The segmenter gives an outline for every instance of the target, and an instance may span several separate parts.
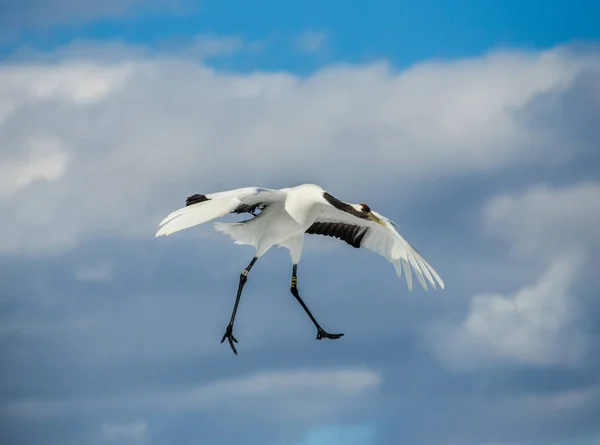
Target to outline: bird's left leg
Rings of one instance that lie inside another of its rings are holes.
[[[291,293],[301,305],[317,329],[317,335],[316,339],[320,340],[324,338],[333,339],[338,339],[344,335],[343,333],[335,334],[331,334],[325,331],[320,325],[314,317],[300,296],[298,291],[297,282],[297,264],[294,264],[291,285]]]
[[[226,332],[222,338],[221,343],[222,343],[227,339],[232,350],[237,356],[237,352],[233,342],[238,343],[237,339],[233,335],[233,327],[235,319],[243,288],[247,280],[247,276],[252,267],[258,258],[255,256],[240,276],[237,294],[233,310],[230,321],[226,329]]]

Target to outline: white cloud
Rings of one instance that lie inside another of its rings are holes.
[[[512,254],[519,258],[534,256],[550,257],[558,255],[570,249],[583,249],[590,251],[596,248],[600,242],[600,232],[598,223],[600,219],[600,184],[594,181],[561,188],[544,186],[537,186],[517,196],[505,195],[496,196],[488,201],[484,210],[484,222],[487,233],[509,241]]]
[[[63,146],[68,160],[62,169],[54,168],[51,182],[21,181],[18,188],[12,183],[0,200],[0,213],[12,215],[0,234],[0,252],[32,252],[69,248],[85,236],[101,233],[122,236],[153,236],[157,222],[191,193],[213,191],[246,185],[281,186],[303,182],[318,182],[345,200],[358,191],[365,197],[379,189],[418,190],[420,182],[502,168],[518,163],[546,163],[551,152],[564,150],[548,141],[547,129],[528,125],[522,116],[529,102],[539,94],[563,91],[580,73],[599,69],[595,55],[557,49],[540,53],[496,53],[479,58],[443,63],[425,63],[397,73],[384,64],[327,67],[305,79],[286,73],[263,73],[239,74],[219,72],[181,53],[173,56],[138,56],[129,60],[83,60],[81,53],[73,59],[66,54],[56,62],[5,64],[0,69],[0,96],[10,99],[0,123],[0,163],[27,149],[30,138],[50,138]]]
[[[9,415],[25,418],[51,417],[75,411],[83,412],[114,409],[116,407],[135,410],[141,408],[160,411],[171,410],[192,410],[213,409],[226,406],[230,410],[245,409],[246,402],[251,403],[255,413],[261,412],[272,419],[291,420],[311,420],[332,418],[355,408],[358,400],[362,401],[381,386],[382,379],[379,373],[369,369],[344,369],[316,370],[293,370],[266,372],[242,377],[217,381],[199,387],[176,391],[146,391],[141,395],[110,396],[99,398],[59,400],[29,399],[11,401],[6,407]]]
[[[298,51],[305,53],[310,54],[316,53],[323,49],[327,43],[329,36],[328,32],[322,31],[314,31],[306,31],[299,36],[295,41],[295,45]]]
[[[324,394],[328,392],[344,394],[358,394],[368,389],[374,389],[380,385],[381,379],[378,374],[367,370],[352,370],[316,371],[301,370],[293,371],[273,372],[255,375],[239,379],[217,382],[194,393],[188,394],[192,400],[217,400],[222,397],[233,396],[258,396],[277,393],[282,394],[292,391],[313,391]]]
[[[71,105],[76,107],[90,105],[96,101],[101,100],[127,82],[134,68],[132,64],[125,63],[103,66],[93,62],[75,60],[69,63],[48,64],[44,63],[34,64],[17,63],[6,66],[0,70],[0,98],[12,105],[11,112],[17,112],[16,108],[29,105],[38,105],[47,101],[51,101],[57,104]]]
[[[256,53],[261,51],[266,47],[266,42],[257,41],[251,42],[245,40],[239,37],[229,36],[222,37],[215,35],[202,35],[193,40],[191,44],[188,42],[169,49],[170,54],[175,54],[179,57],[205,58],[218,55],[228,55],[237,54],[241,52],[252,53]]]
[[[148,436],[148,423],[144,420],[138,420],[128,423],[111,423],[107,422],[102,425],[102,434],[112,443],[137,444],[146,443]]]
[[[484,368],[495,367],[499,365],[527,364],[536,365],[568,365],[577,364],[586,351],[586,340],[576,328],[577,318],[577,306],[572,290],[580,262],[567,257],[551,265],[533,285],[526,286],[509,295],[498,294],[478,295],[472,298],[467,318],[457,326],[443,326],[435,333],[439,335],[437,352],[443,360],[458,368]]]
[[[304,438],[298,445],[326,445],[333,444],[356,445],[369,445],[377,443],[376,436],[376,432],[373,426],[369,425],[362,425],[358,426],[331,426],[315,428],[311,428],[306,434]]]
[[[472,298],[466,318],[458,324],[443,324],[436,327],[432,335],[435,351],[442,360],[457,368],[467,369],[493,367],[499,364],[517,364],[570,366],[579,364],[584,357],[588,347],[588,337],[577,326],[581,315],[581,307],[573,288],[581,277],[584,261],[594,253],[600,240],[598,225],[600,218],[600,183],[585,183],[561,188],[536,187],[513,196],[505,195],[490,198],[484,208],[484,223],[488,232],[506,239],[515,257],[514,261],[538,261],[545,265],[545,270],[534,284],[525,286],[509,294],[494,294],[478,295]]]
[[[34,138],[26,141],[23,147],[23,151],[12,157],[8,157],[3,164],[0,164],[0,200],[4,196],[13,194],[29,186],[39,180],[46,181],[56,181],[65,173],[69,159],[68,154],[60,142],[51,138]]]

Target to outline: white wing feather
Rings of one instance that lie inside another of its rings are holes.
[[[443,290],[444,283],[434,269],[429,264],[407,240],[398,233],[389,219],[374,211],[372,212],[385,223],[385,227],[372,221],[359,218],[330,206],[324,206],[316,222],[341,222],[370,228],[361,243],[361,247],[366,248],[384,257],[394,265],[398,277],[402,277],[403,270],[408,288],[412,291],[412,275],[411,266],[417,278],[425,290],[427,290],[427,280],[435,290],[437,282]]]
[[[156,232],[156,237],[166,235],[195,226],[226,215],[232,212],[241,204],[252,205],[260,203],[269,203],[285,200],[286,194],[278,190],[253,187],[244,188],[210,194],[205,195],[209,200],[181,208],[170,214],[160,222],[159,226],[163,226]]]

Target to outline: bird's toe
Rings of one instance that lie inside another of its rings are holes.
[[[233,352],[237,355],[237,351],[235,347],[234,343],[238,343],[238,340],[233,336],[232,331],[232,327],[230,324],[222,338],[221,343],[222,343],[227,339],[230,346]]]
[[[323,330],[318,330],[317,337],[315,339],[320,340],[324,338],[331,339],[337,339],[341,338],[344,334],[342,333],[332,334],[327,332]]]

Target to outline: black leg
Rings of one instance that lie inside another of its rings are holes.
[[[235,319],[243,288],[247,280],[247,276],[252,267],[255,263],[257,261],[257,257],[254,257],[250,263],[246,268],[241,274],[240,276],[237,294],[231,318],[221,342],[222,343],[227,339],[232,350],[237,356],[237,352],[233,342],[238,343],[232,333]]]
[[[298,291],[297,284],[297,263],[293,267],[293,271],[291,285],[291,292],[292,294],[300,304],[310,318],[313,323],[317,329],[317,335],[316,339],[321,339],[325,338],[332,339],[338,339],[344,335],[343,333],[337,334],[332,334],[328,333],[324,330],[322,328],[312,314],[300,296]]]

